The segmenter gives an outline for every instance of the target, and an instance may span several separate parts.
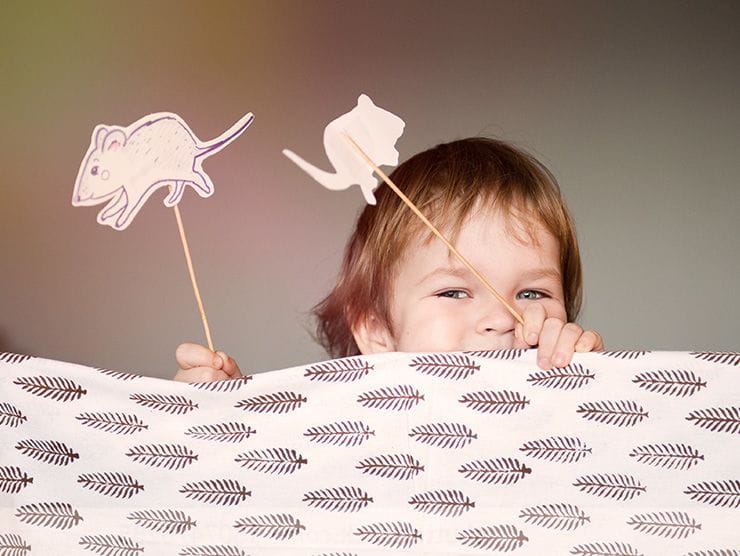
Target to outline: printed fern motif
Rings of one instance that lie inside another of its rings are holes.
[[[190,436],[197,439],[224,442],[239,443],[256,433],[256,430],[241,422],[232,422],[219,424],[194,426],[185,431],[185,435]]]
[[[128,397],[138,404],[148,408],[157,410],[172,414],[180,415],[185,414],[199,407],[197,403],[195,403],[191,400],[179,395],[145,394],[133,394]]]
[[[296,451],[292,449],[284,448],[272,448],[263,450],[256,450],[238,455],[235,459],[235,461],[248,469],[264,473],[277,474],[288,474],[293,473],[303,465],[307,464],[307,460]]]
[[[365,407],[377,409],[384,409],[402,411],[410,409],[419,403],[425,397],[418,390],[409,385],[398,385],[400,386],[382,388],[374,391],[364,392],[358,396],[357,401]]]
[[[457,423],[434,423],[414,427],[409,435],[416,440],[425,444],[438,447],[455,449],[461,448],[470,443],[473,439],[477,439],[477,434],[473,433],[467,426]]]
[[[144,548],[140,546],[131,538],[118,535],[107,534],[109,535],[87,535],[80,538],[79,544],[84,548],[100,555],[107,556],[135,556],[143,552]]]
[[[693,552],[688,553],[683,556],[740,556],[740,549],[712,549],[710,550],[704,550]]]
[[[149,445],[141,445],[132,447],[125,455],[131,457],[135,462],[155,467],[162,467],[168,469],[181,469],[198,459],[198,455],[193,452],[187,447],[183,445],[173,444],[159,445],[161,444],[153,444]]]
[[[363,443],[371,436],[375,435],[375,431],[370,429],[369,426],[359,421],[352,422],[348,421],[343,421],[309,428],[304,434],[312,441],[323,444],[331,444],[337,446],[356,446]]]
[[[519,515],[525,522],[551,529],[566,530],[573,530],[581,526],[590,521],[590,517],[585,514],[585,512],[576,506],[569,504],[551,504],[547,505],[536,506],[523,509]]]
[[[497,525],[464,530],[459,532],[456,538],[462,545],[480,549],[505,552],[513,550],[522,546],[528,539],[523,532],[513,525]]]
[[[421,533],[409,522],[397,522],[375,523],[358,527],[353,534],[357,536],[363,541],[376,545],[395,549],[408,548],[417,543],[422,537]]]
[[[95,368],[96,371],[104,375],[109,376],[115,379],[123,381],[128,381],[138,379],[142,377],[142,375],[133,373],[115,370],[104,368]]]
[[[413,506],[416,510],[426,513],[446,517],[456,517],[476,506],[474,502],[462,492],[458,490],[437,490],[413,495],[409,500],[409,504]]]
[[[581,404],[576,411],[585,419],[611,425],[620,426],[633,426],[649,416],[647,411],[633,401],[629,400],[618,400],[614,401],[606,401],[588,402]]]
[[[591,371],[583,368],[580,364],[571,364],[564,367],[538,371],[530,374],[526,381],[534,385],[559,389],[570,390],[583,387],[591,380],[595,378],[595,374]]]
[[[20,377],[12,382],[19,386],[25,391],[37,396],[63,402],[77,400],[87,393],[87,391],[71,380],[66,378],[60,377],[41,375],[43,376]]]
[[[0,467],[0,493],[4,493],[15,494],[21,491],[21,489],[33,483],[33,478],[28,476],[20,467]]]
[[[707,383],[695,375],[692,371],[678,370],[659,370],[644,372],[636,375],[632,382],[636,384],[640,387],[648,391],[666,395],[670,395],[680,397],[690,396],[707,386]]]
[[[0,403],[0,425],[7,425],[11,427],[16,427],[27,420],[27,417],[22,414],[20,410],[8,403]]]
[[[55,465],[67,465],[79,457],[79,455],[63,443],[51,440],[36,440],[28,439],[19,441],[15,448],[25,455],[34,459],[47,463]]]
[[[240,389],[247,384],[247,382],[253,379],[252,375],[245,375],[240,377],[222,380],[196,383],[189,383],[189,385],[196,389],[201,390],[215,392],[232,392]]]
[[[622,501],[631,499],[644,493],[647,489],[634,477],[629,475],[619,474],[597,474],[593,475],[587,475],[579,477],[573,484],[583,492],[601,497],[612,498]]]
[[[344,487],[330,488],[312,491],[304,494],[302,501],[307,502],[309,506],[330,511],[350,512],[354,512],[358,511],[374,501],[372,497],[360,488],[352,486]]]
[[[528,456],[560,463],[574,463],[579,461],[591,453],[592,449],[585,444],[582,440],[576,437],[552,437],[544,439],[531,441],[526,442],[519,450],[523,452]]]
[[[52,503],[40,503],[23,505],[18,508],[15,515],[21,522],[29,524],[60,529],[68,529],[79,524],[83,519],[75,509],[69,503],[50,502]]]
[[[82,413],[76,416],[76,419],[86,426],[107,432],[126,435],[141,431],[150,428],[145,424],[134,414],[108,413]]]
[[[289,539],[300,533],[301,530],[305,530],[305,526],[296,518],[289,514],[269,514],[267,515],[252,516],[240,519],[235,522],[234,527],[241,532],[254,536],[268,538],[276,540],[284,540]]]
[[[458,380],[467,378],[479,370],[480,366],[467,356],[463,354],[438,353],[419,356],[413,359],[409,366],[425,374],[445,379]]]
[[[707,352],[692,352],[689,354],[697,358],[715,363],[727,364],[735,366],[740,365],[740,352],[714,352],[711,351]]]
[[[236,480],[226,479],[217,479],[186,483],[179,491],[188,498],[212,504],[227,505],[236,505],[246,500],[252,494],[247,489]]]
[[[685,470],[699,463],[699,460],[704,460],[704,455],[700,454],[698,450],[690,446],[683,444],[654,444],[635,447],[629,455],[635,458],[638,462],[665,468]]]
[[[479,460],[472,461],[462,465],[457,471],[470,480],[491,484],[513,484],[524,478],[527,474],[531,474],[532,470],[515,458],[495,458],[497,459]]]
[[[740,432],[740,407],[729,407],[725,408],[710,408],[693,411],[685,419],[698,426],[716,432],[729,432],[735,434]]]
[[[508,391],[482,391],[478,392],[472,392],[464,394],[458,401],[470,408],[483,413],[508,414],[523,410],[531,402],[524,395],[518,392]]]
[[[182,534],[196,526],[196,522],[182,511],[178,510],[164,509],[166,510],[144,510],[131,512],[126,518],[144,528],[158,532],[170,534]]]
[[[699,524],[685,512],[661,512],[646,514],[639,514],[631,517],[627,524],[631,526],[636,531],[652,535],[670,538],[685,538],[701,529],[701,524]]]
[[[19,535],[10,533],[12,534],[0,534],[0,553],[4,556],[25,556],[25,554],[31,550],[31,546]]]
[[[688,495],[692,500],[711,505],[725,507],[736,508],[740,507],[740,480],[724,480],[726,481],[706,482],[699,483],[688,486],[684,493]]]
[[[374,367],[360,357],[349,357],[316,364],[307,368],[304,376],[312,380],[327,382],[350,382],[358,380],[367,375]]]
[[[392,479],[403,480],[407,480],[412,478],[424,470],[424,466],[412,456],[408,454],[391,454],[371,457],[361,460],[356,467],[366,474]]]
[[[292,392],[278,392],[267,394],[241,400],[235,404],[235,408],[261,413],[276,413],[281,414],[296,410],[308,400],[305,396]]]
[[[3,362],[11,364],[16,364],[24,362],[33,358],[29,355],[19,354],[8,352],[0,352],[0,362]]]
[[[465,351],[464,353],[471,356],[500,360],[515,360],[520,358],[527,350],[523,349],[502,349],[500,350],[491,350],[469,351]]]
[[[83,486],[101,494],[121,498],[130,498],[134,495],[144,490],[144,486],[138,483],[138,481],[129,475],[121,473],[92,473],[79,475],[77,482]]]
[[[636,359],[650,352],[643,350],[609,350],[600,352],[603,355],[610,357],[618,358],[623,359]]]
[[[578,556],[645,556],[627,543],[618,542],[593,543],[578,545],[571,549],[570,554]]]
[[[183,548],[178,554],[178,556],[247,556],[247,553],[238,547],[230,545],[203,545],[201,546],[191,546]]]

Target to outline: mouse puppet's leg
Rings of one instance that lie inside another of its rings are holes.
[[[128,198],[126,194],[125,189],[121,188],[119,194],[105,206],[103,210],[101,210],[97,217],[97,221],[102,224],[106,224],[120,213],[124,211],[128,203]]]
[[[164,205],[168,207],[173,207],[179,203],[183,195],[186,182],[182,180],[175,180],[173,184],[174,185],[170,185],[170,192],[168,196],[164,199]]]
[[[205,172],[201,173],[195,170],[185,181],[191,184],[198,195],[202,197],[208,197],[212,195],[214,191],[214,187],[212,182],[209,177]]]

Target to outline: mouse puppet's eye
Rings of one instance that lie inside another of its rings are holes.
[[[96,175],[98,174],[98,166],[93,166],[91,169],[91,174],[95,176]]]

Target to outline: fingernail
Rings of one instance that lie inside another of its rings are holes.
[[[221,357],[217,356],[216,356],[213,361],[214,368],[220,368],[223,364]]]
[[[565,362],[565,358],[564,355],[560,354],[556,354],[553,358],[552,360],[553,364],[557,367],[559,367],[563,366]]]
[[[528,342],[531,346],[532,345],[536,344],[538,339],[537,334],[533,332],[530,332],[527,337],[527,344]]]
[[[549,369],[551,365],[549,359],[545,358],[542,358],[538,359],[538,366],[543,369]]]

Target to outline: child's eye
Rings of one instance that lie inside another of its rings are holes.
[[[468,293],[463,290],[457,290],[453,289],[451,290],[447,290],[440,293],[436,294],[437,297],[443,297],[457,299],[461,299],[469,297]]]
[[[517,294],[516,298],[518,299],[537,300],[542,299],[548,297],[545,293],[535,290],[523,290]]]

